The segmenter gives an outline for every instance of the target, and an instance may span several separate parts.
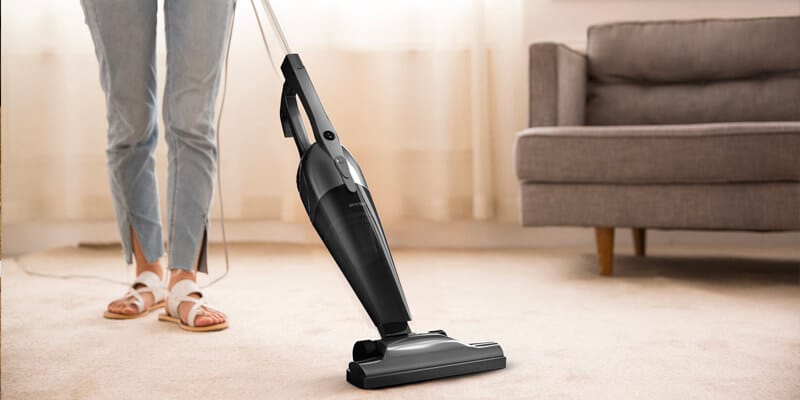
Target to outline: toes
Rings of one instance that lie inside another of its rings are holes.
[[[135,314],[139,312],[138,308],[133,304],[129,303],[122,309],[122,313],[127,315],[131,315]]]
[[[110,312],[117,314],[130,315],[139,313],[138,307],[132,302],[128,300],[118,300],[120,301],[115,301],[109,304],[107,308]]]
[[[223,313],[216,311],[210,311],[210,314],[213,319],[214,319],[215,323],[221,323],[225,321],[225,317]]]
[[[194,326],[200,327],[224,323],[226,319],[225,315],[221,312],[203,307],[196,313],[194,320]],[[188,324],[189,313],[191,309],[192,304],[188,302],[183,302],[178,307],[178,311],[181,320],[184,324]]]
[[[131,304],[120,304],[117,308],[117,313],[122,314],[128,315],[132,314],[132,308],[133,308]]]
[[[214,320],[211,316],[207,315],[200,315],[195,318],[195,326],[201,326],[199,327],[215,324]]]
[[[115,301],[117,302],[113,302],[108,305],[108,309],[110,312],[117,313],[121,313],[125,305],[123,302]]]
[[[195,318],[195,326],[206,326],[219,324],[225,322],[225,317],[222,313],[214,311],[206,310],[201,310]]]
[[[107,307],[108,311],[118,314],[129,315],[140,313],[139,309],[135,303],[135,298],[131,296],[132,297],[123,298],[112,301]],[[142,293],[143,305],[145,310],[152,306],[155,300],[152,293]]]

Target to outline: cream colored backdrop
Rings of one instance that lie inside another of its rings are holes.
[[[800,14],[798,0],[417,0],[395,1],[343,0],[272,0],[294,50],[301,53],[332,120],[364,168],[393,246],[491,246],[592,245],[593,232],[583,228],[519,228],[517,221],[517,193],[510,159],[513,134],[527,124],[527,44],[540,41],[558,41],[584,49],[588,25],[623,20],[750,17]],[[105,130],[104,107],[90,38],[77,0],[5,0],[0,3],[2,23],[3,185],[3,251],[12,254],[85,241],[117,241],[105,168]],[[282,138],[277,115],[280,80],[272,70],[262,47],[248,0],[240,0],[232,46],[228,100],[222,128],[222,155],[223,186],[230,238],[237,240],[276,240],[319,243],[302,213],[293,183],[297,159],[293,143]],[[774,234],[657,231],[647,237],[652,245],[720,246],[796,245],[799,233]],[[164,188],[166,146],[162,142],[158,150],[159,185]],[[164,45],[159,42],[159,75],[164,77]],[[617,235],[620,249],[629,248],[628,235]],[[219,240],[218,222],[209,234]]]
[[[345,143],[363,167],[384,223],[388,228],[404,222],[421,221],[516,220],[516,190],[511,165],[511,145],[514,132],[526,125],[526,54],[521,32],[522,8],[521,1],[473,0],[379,2],[363,0],[309,1],[274,0],[273,5],[294,51],[301,53],[326,108]],[[19,0],[2,2],[3,56],[3,221],[8,227],[112,221],[113,215],[105,165],[105,111],[90,37],[78,1]],[[292,142],[283,138],[278,118],[278,99],[282,81],[273,70],[263,48],[249,1],[239,1],[231,49],[228,92],[221,131],[221,158],[226,219],[233,221],[273,221],[307,224],[294,184],[298,156]],[[165,193],[166,145],[161,139],[157,152],[161,194]],[[165,77],[163,35],[159,27],[159,78]]]

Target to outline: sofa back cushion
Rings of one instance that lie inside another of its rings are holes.
[[[619,23],[594,26],[589,29],[587,46],[589,82],[586,110],[586,123],[590,125],[647,124],[667,124],[751,121],[800,121],[800,17],[775,17],[771,18],[712,20],[668,21]]]

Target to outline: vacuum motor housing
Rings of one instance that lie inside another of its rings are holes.
[[[349,151],[343,148],[343,152],[349,174],[355,184],[355,191],[351,191],[344,182],[332,158],[314,142],[303,156],[297,174],[298,191],[313,225],[381,334],[403,333],[410,318],[409,312],[380,221],[361,170]]]

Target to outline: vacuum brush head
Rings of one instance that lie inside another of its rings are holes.
[[[394,336],[375,341],[369,340],[356,342],[353,349],[353,361],[349,365],[346,378],[353,385],[366,389],[373,389],[422,381],[475,373],[506,368],[506,360],[502,349],[497,343],[487,342],[467,344],[448,337],[444,331],[433,331],[426,333],[413,333],[406,335]]]

